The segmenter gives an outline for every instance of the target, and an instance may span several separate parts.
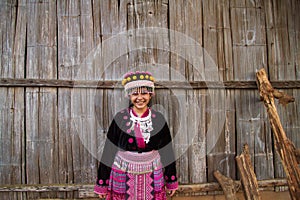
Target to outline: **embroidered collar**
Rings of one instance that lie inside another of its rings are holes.
[[[150,108],[146,108],[148,109],[142,114],[140,118],[143,118],[148,116],[150,111]],[[133,115],[137,117],[138,117],[138,114],[133,110],[135,109],[131,108],[129,109],[131,110]]]
[[[134,115],[133,111],[134,113],[133,109],[130,109],[130,121],[132,121],[132,125],[131,130],[134,130],[134,126],[139,126],[142,136],[145,142],[148,143],[150,140],[150,133],[153,129],[152,124],[151,113],[151,109],[149,109],[141,116],[144,116],[146,112],[148,114],[144,117],[139,117],[135,115]]]

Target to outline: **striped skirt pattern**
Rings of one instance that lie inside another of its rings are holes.
[[[159,153],[157,151],[153,151],[144,153],[139,153],[119,151],[115,159],[110,176],[110,181],[108,191],[109,191],[106,200],[166,200],[166,193],[164,187],[163,171],[162,166],[160,159]]]

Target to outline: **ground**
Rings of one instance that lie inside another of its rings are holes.
[[[261,192],[261,200],[291,200],[290,196],[288,191],[282,192],[277,192],[267,191],[263,191],[265,192]],[[224,195],[206,195],[206,196],[188,197],[174,197],[170,200],[226,200]],[[245,200],[243,193],[238,193],[237,196],[239,200]]]
[[[261,200],[291,200],[290,196],[288,191],[280,192],[267,191],[263,191],[262,193],[261,191]],[[201,195],[203,196],[187,197],[176,197],[170,198],[167,200],[226,200],[224,195]],[[237,195],[238,199],[241,200],[245,200],[243,193],[239,192]],[[100,200],[98,199],[85,199],[88,200]]]

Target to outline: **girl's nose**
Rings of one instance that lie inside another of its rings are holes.
[[[139,92],[137,98],[142,98],[144,96],[140,93]]]

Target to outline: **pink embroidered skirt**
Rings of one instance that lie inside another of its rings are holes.
[[[153,151],[144,153],[139,153],[119,151],[116,156],[112,168],[109,185],[108,191],[107,200],[160,200],[166,200],[166,193],[164,187],[163,171],[159,153],[157,151]]]

